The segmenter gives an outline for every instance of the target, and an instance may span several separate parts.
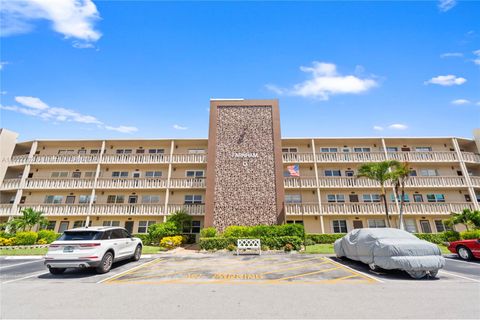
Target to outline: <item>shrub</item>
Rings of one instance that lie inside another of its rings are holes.
[[[4,231],[0,231],[0,238],[7,238],[5,239],[13,238],[15,235],[12,233],[7,233]]]
[[[283,237],[260,237],[261,243],[262,246],[266,246],[271,249],[278,250],[284,250],[285,245],[289,244],[293,246],[293,250],[300,250],[302,243],[302,239],[298,237],[294,236],[285,236]],[[233,237],[216,237],[212,238],[200,238],[200,248],[206,250],[217,250],[226,249],[230,245],[236,246],[237,238]]]
[[[184,225],[191,224],[192,218],[193,217],[186,212],[188,211],[183,210],[179,210],[167,217],[167,221],[176,225],[179,234],[180,232],[181,234]]]
[[[217,230],[213,227],[209,227],[207,228],[203,228],[200,232],[200,237],[205,238],[209,238],[216,237],[217,233]]]
[[[460,233],[456,231],[450,230],[451,231],[447,231],[443,232],[443,236],[445,241],[451,242],[455,241],[460,240]]]
[[[284,247],[284,251],[289,252],[293,250],[293,246],[291,244],[287,243]]]
[[[55,231],[49,230],[42,230],[38,231],[38,239],[43,239],[45,240],[47,244],[51,243],[56,240],[57,240],[60,235],[60,234],[53,232]]]
[[[17,232],[15,238],[15,244],[18,245],[34,245],[36,242],[38,236],[36,232],[28,231],[26,232]]]
[[[229,244],[226,249],[229,251],[234,251],[238,248],[233,244]]]
[[[13,238],[6,238],[0,237],[0,246],[11,246],[15,244],[15,238],[11,237]]]
[[[151,243],[151,242],[150,238],[148,234],[134,234],[131,236],[141,239],[143,244],[146,245],[150,245]]]
[[[472,230],[470,231],[465,231],[460,233],[461,238],[466,240],[467,239],[476,239],[480,238],[480,230]]]
[[[160,246],[167,249],[173,249],[181,245],[182,241],[182,236],[169,236],[167,237],[163,237],[160,242]]]
[[[305,243],[306,247],[307,246],[315,245],[316,243],[317,242],[313,241],[314,240],[310,238],[306,238]]]
[[[40,239],[37,241],[38,246],[39,245],[43,245],[48,244],[47,240],[44,238]]]
[[[183,235],[186,239],[186,242],[183,243],[190,244],[194,244],[196,241],[196,234],[182,234],[182,237]]]
[[[228,238],[232,237],[237,238],[248,238],[271,237],[277,237],[290,236],[303,237],[304,231],[303,226],[299,224],[284,224],[282,225],[268,225],[246,226],[231,226],[226,228],[222,236]]]
[[[208,250],[219,250],[227,248],[227,246],[231,244],[235,246],[236,244],[236,240],[235,238],[213,237],[211,238],[200,238],[200,240],[199,244],[201,249]]]
[[[177,226],[174,222],[170,222],[166,221],[168,222],[158,224],[154,224],[148,227],[148,233],[151,243],[157,244],[160,243],[160,240],[165,237],[174,236],[180,233],[180,231]]]
[[[437,244],[443,244],[446,240],[443,233],[434,234],[430,233],[414,233],[414,235],[418,237],[420,239],[424,240]]]
[[[267,251],[271,249],[267,246],[267,245],[261,244],[261,250],[263,251]]]
[[[336,234],[307,234],[306,236],[306,240],[307,242],[311,240],[312,241],[316,244],[331,244],[335,242],[338,239],[344,236],[346,234],[344,233],[340,233]]]

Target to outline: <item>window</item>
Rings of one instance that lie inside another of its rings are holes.
[[[121,239],[126,237],[126,234],[124,234],[122,229],[115,229],[111,230],[111,239]]]
[[[352,170],[346,170],[345,173],[346,176],[349,177],[353,177],[354,175],[354,171]]]
[[[71,204],[75,203],[75,196],[67,196],[66,199],[65,203],[67,204]]]
[[[431,227],[429,221],[427,220],[420,220],[421,231],[424,233],[432,233]]]
[[[58,233],[62,233],[66,230],[67,230],[69,226],[69,222],[67,221],[61,221],[60,224],[59,228]]]
[[[139,225],[137,230],[139,234],[140,233],[147,233],[148,229],[149,226],[154,224],[157,222],[155,221],[139,221]]]
[[[73,172],[72,173],[72,178],[81,178],[81,172],[77,171]]]
[[[326,177],[331,176],[341,176],[341,171],[339,170],[325,170],[324,173]]]
[[[284,147],[286,148],[282,148],[282,152],[285,153],[294,153],[298,152],[298,149],[295,147]]]
[[[404,194],[404,197],[403,198],[404,202],[410,202],[408,194]],[[394,194],[390,194],[390,200],[391,202],[395,202],[395,196]],[[401,199],[401,194],[399,194],[397,199],[400,203]]]
[[[46,225],[46,230],[50,230],[54,231],[55,230],[56,222],[57,221],[49,221],[47,227]]]
[[[189,149],[188,152],[188,154],[204,154],[206,153],[204,149]]]
[[[302,202],[302,199],[300,194],[286,194],[285,197],[285,203],[290,204],[298,204]]]
[[[185,195],[184,200],[184,204],[201,204],[202,202],[202,195]]]
[[[132,153],[132,149],[117,149],[116,152],[118,154],[130,154]]]
[[[299,224],[303,225],[303,221],[301,220],[287,220],[286,223],[289,224]]]
[[[192,234],[196,234],[200,233],[200,228],[201,224],[200,221],[192,221],[190,222],[185,222],[185,224],[183,226],[183,233]]]
[[[159,203],[160,201],[160,196],[158,195],[144,195],[142,198],[142,203]]]
[[[88,204],[90,201],[90,197],[91,199],[90,195],[80,195],[79,198],[79,204]]]
[[[342,194],[330,194],[328,195],[327,196],[327,200],[329,203],[333,203],[337,202],[340,203],[344,203],[345,201],[345,196]]]
[[[82,155],[86,154],[87,150],[83,149],[79,149],[81,150],[78,150],[78,154],[81,155]]]
[[[437,232],[442,232],[446,231],[445,225],[444,225],[442,220],[434,220],[435,225]]]
[[[338,152],[338,148],[334,147],[322,147],[321,149],[320,147],[320,152]]]
[[[436,169],[420,169],[420,176],[438,176],[438,173]]]
[[[378,194],[363,194],[362,198],[363,200],[363,202],[380,202],[380,195]]]
[[[162,177],[162,172],[160,171],[146,171],[145,173],[145,177],[148,178],[158,177]]]
[[[427,194],[427,201],[430,202],[445,202],[445,198],[444,194]]]
[[[406,231],[410,232],[411,233],[415,233],[417,232],[416,223],[414,219],[405,219],[405,227]]]
[[[414,177],[418,175],[417,174],[416,170],[410,170],[409,175],[409,176],[413,177],[412,176]]]
[[[116,172],[112,172],[112,177],[116,177],[117,178],[119,177],[124,178],[128,177],[128,172],[122,172],[114,171]]]
[[[15,196],[11,196],[9,200],[9,203],[12,204],[15,202]]]
[[[64,178],[68,177],[68,172],[52,172],[51,175],[52,178]]]
[[[422,194],[414,194],[413,196],[414,202],[423,202],[423,198]]]
[[[144,154],[145,153],[145,149],[136,149],[136,154]]]
[[[58,154],[61,155],[71,154],[75,154],[75,151],[74,150],[70,150],[60,149],[62,150],[58,150]]]
[[[432,151],[432,147],[415,147],[415,151],[420,152],[428,152]]]
[[[109,195],[107,198],[107,203],[124,203],[125,198],[124,195]]]
[[[334,220],[332,221],[333,227],[333,232],[336,233],[347,233],[347,227],[346,220]]]
[[[354,150],[354,152],[369,152],[372,150],[368,147],[355,147]]]
[[[90,149],[90,154],[99,154],[100,152],[100,150],[98,149],[92,149],[91,151]]]
[[[112,227],[116,227],[120,226],[120,221],[103,221],[103,226]]]
[[[85,172],[84,175],[85,178],[94,178],[96,173],[95,171],[87,171],[89,172]]]
[[[471,202],[472,201],[470,195],[465,194],[464,197],[466,202]]]
[[[164,149],[149,149],[148,152],[150,154],[162,154],[164,153]]]
[[[368,223],[369,228],[384,228],[386,227],[385,220],[383,219],[370,219],[369,218]]]
[[[84,220],[80,221],[74,221],[73,229],[74,228],[78,228],[87,226],[86,225],[86,221]],[[91,221],[90,224],[91,226]]]
[[[63,196],[57,195],[47,195],[45,198],[45,199],[44,203],[49,204],[59,204],[63,202]]]
[[[204,177],[204,171],[202,170],[187,170],[186,173],[186,177],[191,177],[189,178],[198,177],[196,178],[200,177]]]
[[[398,150],[398,148],[396,147],[388,147],[386,148],[387,152],[397,152]]]

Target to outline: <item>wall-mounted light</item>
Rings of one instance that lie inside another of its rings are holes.
[[[96,220],[97,221],[99,221],[99,217],[97,215]]]
[[[178,145],[175,145],[175,149],[179,148],[178,147]]]
[[[375,145],[374,143],[374,147],[377,147],[376,143]]]
[[[173,168],[173,171],[176,171],[176,168]]]
[[[133,220],[131,219],[133,218],[128,218],[129,221]]]
[[[110,149],[113,149],[113,146],[111,144]]]
[[[317,220],[318,220],[318,216],[315,216],[314,219]]]
[[[103,196],[105,194],[103,190],[101,193]]]
[[[314,170],[312,169],[314,168],[310,166],[310,171]]]
[[[314,191],[313,189],[312,194],[315,194],[315,190]]]
[[[426,219],[426,217],[422,217],[422,219]]]
[[[359,220],[359,217],[355,217],[356,220]]]
[[[174,195],[174,191],[171,191],[171,195]]]
[[[310,144],[307,144],[307,148],[310,148]]]
[[[38,170],[37,168],[35,172],[38,172]]]
[[[106,169],[107,173],[109,170],[108,166]]]
[[[63,220],[68,220],[68,218],[63,218]]]

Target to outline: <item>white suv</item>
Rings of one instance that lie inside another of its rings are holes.
[[[106,273],[110,270],[113,263],[120,260],[129,259],[136,261],[140,259],[142,248],[142,241],[138,238],[134,238],[124,228],[114,227],[85,227],[66,230],[59,239],[55,241],[51,244],[45,257],[45,264],[49,269],[50,273],[55,274],[61,274],[68,268],[84,268],[95,267],[98,273]]]

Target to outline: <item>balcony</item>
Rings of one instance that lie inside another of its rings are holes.
[[[4,191],[9,190],[16,190],[20,188],[20,183],[21,179],[5,179],[2,184],[0,188],[0,190]]]
[[[182,209],[186,210],[189,214],[194,215],[204,215],[205,209],[204,204],[193,205],[175,204],[171,204],[167,205],[167,212],[165,212],[165,204],[94,204],[92,207],[92,215],[143,215],[147,216],[156,215],[167,215]]]
[[[207,161],[207,154],[173,154],[172,157],[171,162],[174,163],[206,163]]]
[[[162,163],[168,163],[170,158],[169,155],[161,154],[104,154],[102,157],[102,163],[109,164],[141,164]]]
[[[322,215],[368,215],[385,214],[383,203],[324,203],[321,205]],[[406,203],[404,211],[405,214],[433,215],[440,214],[448,215],[452,212],[459,212],[466,208],[474,209],[472,202],[462,202],[460,203]],[[304,203],[300,204],[286,204],[285,206],[287,215],[319,215],[320,212],[318,204],[312,203]],[[397,206],[393,203],[389,203],[389,212],[392,214],[398,214]]]
[[[462,152],[462,157],[465,162],[474,163],[480,163],[480,154],[469,152]]]
[[[442,152],[432,151],[430,152],[388,152],[388,158],[391,160],[395,160],[403,162],[455,162],[459,160],[455,152],[451,151]]]
[[[470,176],[471,182],[474,187],[476,187],[480,188],[480,177],[478,176]]]
[[[117,179],[113,178],[99,178],[97,181],[97,189],[158,189],[167,187],[167,179],[163,178],[121,178]]]
[[[171,180],[170,178],[170,183],[169,187],[171,188],[190,189],[201,189],[206,188],[206,179],[204,178],[172,178]]]
[[[316,188],[317,186],[316,180],[315,177],[305,177],[297,178],[294,177],[290,178],[284,178],[284,187],[287,188]]]
[[[341,153],[335,152],[316,153],[317,162],[356,162],[360,163],[385,161],[385,152],[345,152]]]
[[[92,189],[94,185],[94,179],[80,179],[74,178],[64,179],[51,178],[47,179],[26,179],[25,184],[25,189]]]
[[[291,163],[300,162],[313,163],[314,161],[314,155],[311,153],[283,153],[282,155],[284,164],[285,163]]]
[[[19,215],[21,211],[26,208],[31,208],[37,211],[43,212],[47,216],[80,216],[88,214],[88,210],[89,204],[23,204],[18,206],[18,209],[16,215]]]

